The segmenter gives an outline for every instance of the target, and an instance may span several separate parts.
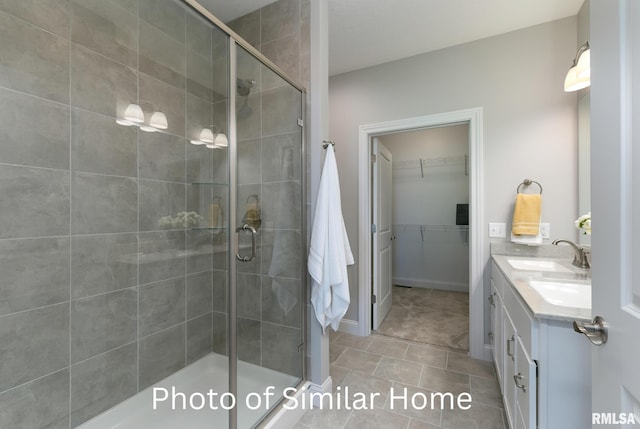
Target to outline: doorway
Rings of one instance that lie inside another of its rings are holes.
[[[467,236],[469,249],[469,269],[468,282],[469,302],[468,306],[469,322],[469,352],[471,357],[485,359],[483,328],[484,322],[483,298],[484,294],[482,261],[483,252],[479,225],[482,225],[481,189],[482,141],[482,108],[465,110],[360,126],[359,133],[359,217],[360,221],[359,242],[359,255],[370,255],[361,259],[359,276],[361,280],[359,286],[359,320],[358,324],[359,334],[365,336],[371,333],[373,295],[370,290],[375,277],[373,270],[373,238],[371,221],[374,206],[372,197],[373,177],[371,166],[371,143],[373,138],[391,134],[444,126],[468,124],[468,155],[467,162],[469,190],[469,215]]]
[[[373,272],[372,327],[379,334],[465,351],[469,350],[469,169],[468,165],[469,131],[468,122],[375,136],[372,140],[372,174],[373,178],[372,195]]]

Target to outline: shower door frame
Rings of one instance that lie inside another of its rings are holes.
[[[237,153],[236,96],[235,83],[237,68],[237,46],[240,46],[293,87],[300,92],[301,141],[300,160],[301,175],[300,179],[301,187],[301,196],[300,200],[301,212],[301,248],[306,249],[307,237],[306,182],[305,120],[306,108],[306,89],[284,73],[281,69],[254,47],[231,29],[195,0],[180,0],[193,9],[229,36],[228,52],[229,64],[228,72],[229,82],[229,145],[228,149],[229,199],[229,239],[230,243],[228,265],[229,291],[227,300],[228,312],[228,332],[227,330],[229,391],[236,398],[238,392],[237,379],[237,365],[238,361],[237,342],[237,305],[236,298],[237,278],[236,274],[237,262],[236,256],[239,250],[239,238],[236,232],[237,226],[236,218],[237,214]],[[300,327],[302,340],[302,359],[301,366],[302,370],[301,379],[297,386],[291,386],[297,388],[304,384],[306,377],[306,313],[307,291],[306,257],[302,259],[300,276],[301,319]],[[236,429],[238,421],[238,410],[236,406],[229,411],[229,429]],[[277,403],[267,414],[273,413],[278,407]]]

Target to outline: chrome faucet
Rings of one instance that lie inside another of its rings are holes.
[[[588,257],[590,252],[588,249],[579,246],[569,240],[559,239],[552,242],[553,245],[557,245],[562,242],[566,243],[572,246],[574,250],[574,259],[571,263],[575,266],[583,269],[587,269],[591,268],[591,264]]]

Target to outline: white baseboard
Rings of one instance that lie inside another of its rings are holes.
[[[314,393],[324,394],[326,393],[331,394],[332,390],[332,379],[330,375],[322,385],[315,384],[310,382],[307,390],[308,393]],[[318,395],[314,395],[314,400],[313,407],[322,407],[318,400],[322,396]]]
[[[298,422],[300,420],[307,410],[302,407],[296,407],[293,399],[291,399],[284,404],[289,404],[291,409],[287,409],[282,404],[279,409],[267,422],[260,426],[261,429],[293,429]],[[309,390],[315,385],[309,382],[307,382],[296,392],[295,397],[298,404],[301,403],[300,397],[303,395],[308,395]],[[331,377],[328,378],[329,386],[329,391],[331,391]]]
[[[415,279],[399,277],[394,277],[392,281],[394,285],[424,288],[436,289],[450,291],[465,292],[469,292],[469,285],[465,283],[444,282],[419,279]]]
[[[360,326],[358,321],[343,319],[340,323],[339,328],[339,332],[342,332],[347,333],[352,335],[361,336],[360,330]]]

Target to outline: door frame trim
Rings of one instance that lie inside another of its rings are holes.
[[[370,141],[373,136],[462,123],[469,123],[469,165],[470,187],[469,246],[470,257],[469,302],[469,329],[470,341],[469,348],[471,357],[485,360],[484,333],[484,284],[483,271],[484,255],[481,231],[483,223],[483,176],[482,172],[483,158],[483,111],[481,107],[397,120],[361,125],[359,128],[358,153],[359,223],[358,241],[360,258],[359,265],[359,284],[358,335],[367,336],[371,334],[371,320],[372,248],[370,224],[371,220],[372,201],[371,194]]]

